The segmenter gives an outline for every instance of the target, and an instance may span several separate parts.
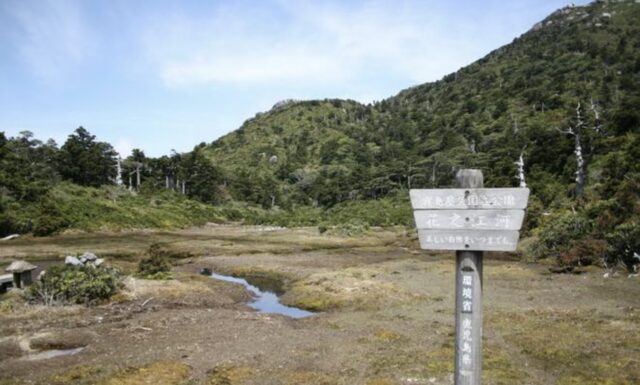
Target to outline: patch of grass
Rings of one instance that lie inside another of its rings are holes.
[[[207,277],[195,274],[176,274],[176,279],[167,281],[149,280],[130,277],[124,281],[127,296],[132,300],[145,300],[152,299],[153,303],[162,303],[173,306],[200,307],[214,307],[246,300],[249,296],[241,298],[243,292],[241,288],[234,288],[230,290],[237,290],[239,294],[235,295],[235,291],[220,293],[218,289],[222,283],[218,283]]]
[[[156,385],[189,385],[191,368],[184,363],[177,361],[159,361],[140,368],[129,368],[114,376],[99,383],[99,385],[147,385],[151,384]]]
[[[27,384],[25,381],[12,378],[0,378],[0,385],[23,385]]]
[[[486,383],[497,385],[502,385],[525,384],[528,377],[528,373],[520,369],[518,365],[514,362],[509,354],[497,346],[486,344],[483,348],[483,371],[482,376]]]
[[[309,371],[294,371],[287,374],[284,381],[284,385],[338,385],[338,380],[333,376],[325,373]]]
[[[67,331],[59,333],[54,332],[52,333],[46,333],[32,338],[29,342],[29,347],[36,350],[71,349],[88,345],[94,338],[94,334],[83,330],[74,330],[72,331]]]
[[[0,339],[0,361],[11,358],[22,356],[24,353],[17,339],[12,337],[7,337],[9,338],[4,338]]]
[[[347,307],[352,307],[362,310],[376,309],[383,305],[405,303],[419,298],[415,294],[400,288],[385,278],[383,273],[376,270],[364,268],[348,268],[343,270],[331,272],[314,274],[302,280],[295,282],[282,298],[285,303],[313,311],[323,311]]]
[[[521,280],[529,278],[539,277],[541,275],[534,269],[526,266],[526,265],[514,263],[501,263],[496,265],[491,264],[491,265],[485,267],[483,273],[485,278],[488,279],[498,278],[502,280]]]
[[[80,365],[71,368],[60,373],[52,375],[48,379],[48,384],[53,385],[64,385],[68,384],[83,385],[95,384],[96,377],[102,373],[102,369],[96,366],[90,365]]]
[[[556,310],[530,311],[523,313],[497,313],[491,316],[489,322],[504,334],[506,339],[513,343],[522,353],[532,358],[537,366],[559,378],[558,383],[572,384],[582,380],[590,384],[633,384],[640,383],[640,359],[637,359],[637,352],[640,345],[640,326],[637,315],[633,314],[620,317],[603,316],[595,312],[587,312]]]
[[[255,376],[255,370],[249,367],[229,365],[221,365],[209,371],[202,385],[240,385],[244,384]]]
[[[444,343],[434,350],[428,351],[424,357],[426,373],[431,376],[440,376],[454,372],[454,353],[453,338],[450,342]]]
[[[374,340],[387,343],[392,342],[398,342],[407,341],[408,339],[407,337],[401,334],[394,331],[384,329],[386,330],[380,330],[374,333]]]
[[[13,313],[25,304],[25,300],[22,297],[18,292],[10,291],[0,296],[0,315],[5,315]]]
[[[393,380],[386,378],[375,378],[367,380],[366,385],[398,385],[399,383]]]

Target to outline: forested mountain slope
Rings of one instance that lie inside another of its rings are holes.
[[[524,255],[558,257],[563,263],[578,264],[623,259],[630,268],[640,257],[640,211],[640,3],[630,0],[562,8],[510,43],[439,81],[415,86],[385,100],[367,106],[351,100],[285,101],[245,122],[239,129],[212,142],[197,144],[191,152],[149,159],[139,148],[120,164],[111,145],[99,141],[80,126],[59,149],[55,142],[41,142],[27,132],[11,139],[0,133],[0,235],[15,232],[46,234],[68,228],[170,227],[229,220],[287,225],[319,225],[323,228],[338,224],[360,228],[370,225],[411,224],[411,215],[407,197],[409,188],[450,186],[459,167],[482,168],[486,186],[518,186],[516,161],[522,160],[527,184],[532,190],[524,232],[530,237]]]
[[[219,166],[226,170],[227,184],[234,198],[256,202],[268,207],[272,205],[313,204],[328,206],[344,200],[379,197],[412,187],[441,186],[450,184],[455,170],[462,166],[483,168],[488,186],[517,185],[515,162],[522,152],[529,184],[546,206],[559,197],[571,197],[575,188],[575,136],[564,132],[578,123],[576,109],[579,103],[582,122],[581,142],[588,173],[586,181],[588,191],[608,182],[604,156],[623,149],[625,143],[635,140],[640,120],[640,4],[629,2],[598,2],[585,7],[569,7],[558,11],[509,44],[440,81],[411,88],[381,102],[366,106],[352,101],[337,100],[290,102],[250,119],[238,130],[214,142],[206,148],[207,155]]]

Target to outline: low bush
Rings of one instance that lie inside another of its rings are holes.
[[[607,252],[608,245],[606,240],[598,239],[587,238],[569,242],[570,246],[568,250],[561,253],[558,261],[561,266],[586,266],[594,264],[601,264]]]
[[[159,243],[155,243],[150,246],[148,253],[149,257],[143,259],[139,262],[137,276],[147,279],[172,279],[171,271],[172,265],[168,255]]]
[[[540,226],[534,231],[534,235],[538,238],[539,242],[534,248],[536,258],[552,257],[559,258],[570,249],[572,241],[581,240],[589,231],[590,225],[589,221],[578,213],[575,213],[569,210],[559,210],[544,218]]]
[[[607,251],[605,262],[607,268],[614,268],[616,265],[623,264],[629,272],[637,272],[640,262],[640,225],[636,222],[629,222],[617,226],[612,233],[608,234],[607,238],[609,242],[609,247]]]
[[[54,266],[48,269],[42,277],[29,287],[26,295],[31,302],[48,305],[63,304],[92,304],[102,300],[106,300],[119,291],[122,286],[120,272],[116,269],[104,266],[97,267],[91,266]]]

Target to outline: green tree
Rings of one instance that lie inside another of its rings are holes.
[[[198,147],[188,155],[184,161],[184,165],[186,177],[186,185],[187,195],[203,202],[215,204],[220,203],[222,199],[219,186],[223,183],[223,172],[210,161]]]
[[[63,178],[84,186],[98,186],[111,183],[116,175],[117,154],[111,145],[105,142],[99,142],[95,141],[95,136],[90,134],[85,128],[79,127],[74,133],[70,135],[58,154],[58,164],[59,170]]]

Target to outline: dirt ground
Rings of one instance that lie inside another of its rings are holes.
[[[70,306],[49,308],[26,304],[15,291],[0,296],[0,384],[208,384],[217,385],[264,384],[283,385],[306,384],[383,385],[452,384],[454,331],[454,254],[433,254],[419,250],[414,232],[403,228],[373,229],[364,234],[349,237],[331,233],[319,234],[316,228],[286,229],[265,227],[213,226],[169,232],[144,231],[121,233],[68,234],[47,238],[24,238],[0,244],[0,265],[7,265],[14,257],[47,264],[63,260],[65,255],[92,251],[128,273],[154,242],[176,258],[175,280],[159,281],[126,278],[126,288],[110,302],[96,307]],[[545,265],[515,262],[505,255],[490,254],[485,257],[484,284],[484,384],[594,384],[640,384],[640,278],[623,275],[607,279],[595,268],[579,275],[551,274]],[[203,267],[247,278],[251,282],[269,282],[283,291],[282,302],[319,312],[311,318],[293,319],[280,315],[257,313],[245,305],[251,296],[241,287],[197,274]],[[85,347],[76,354],[32,361],[39,351]]]

